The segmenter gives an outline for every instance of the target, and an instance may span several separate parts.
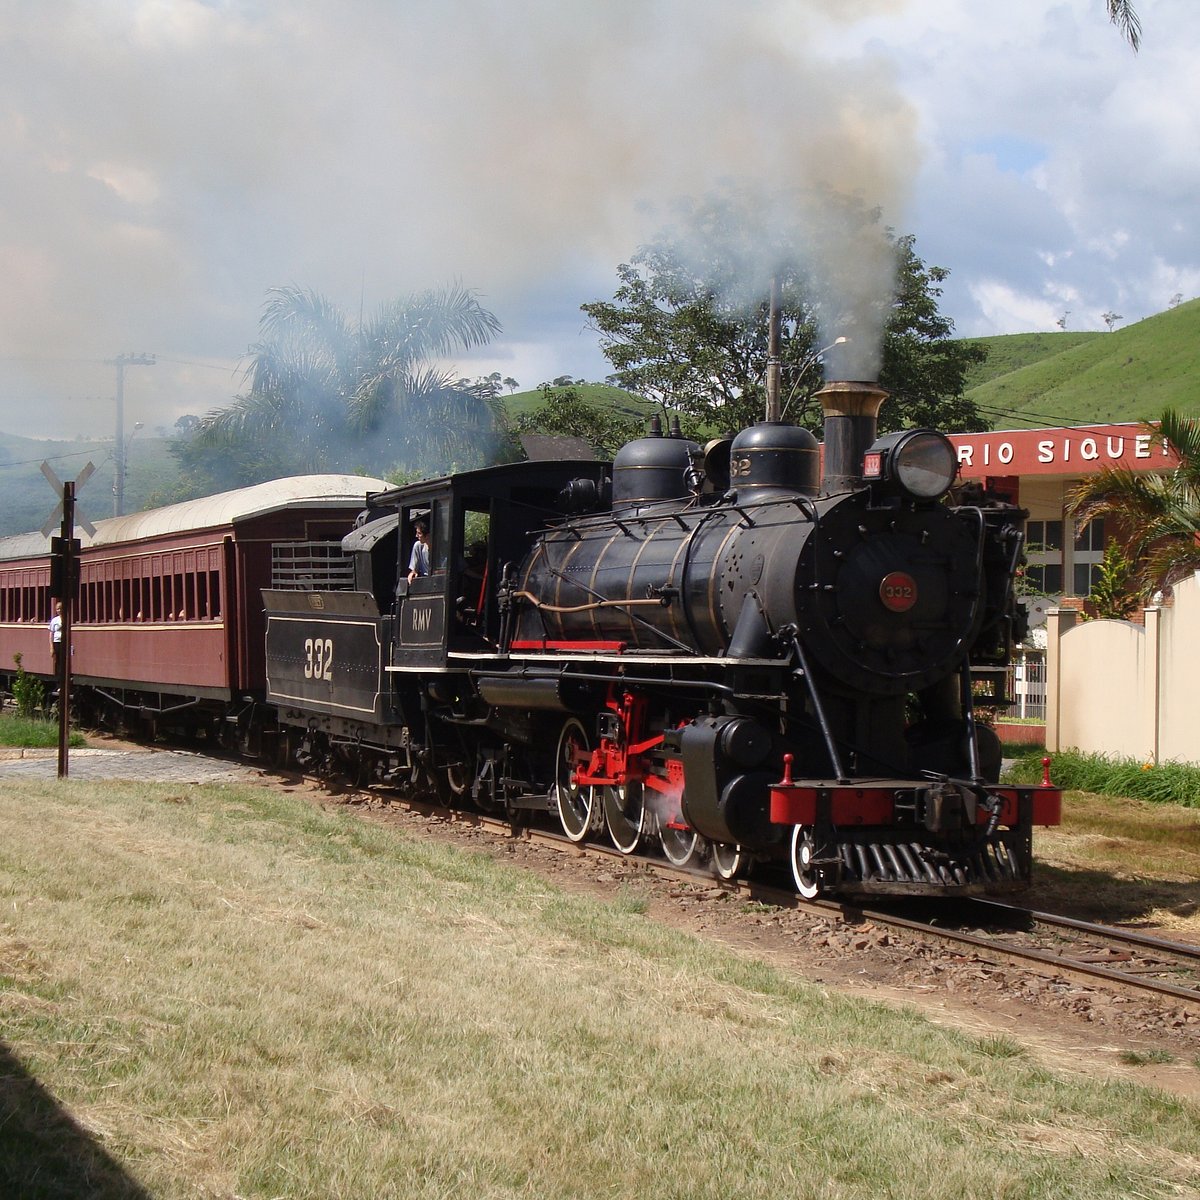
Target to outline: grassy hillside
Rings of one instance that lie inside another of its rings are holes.
[[[999,377],[1043,361],[1087,342],[1106,335],[1093,332],[1067,332],[1063,333],[1027,333],[966,340],[973,344],[984,345],[988,350],[988,358],[984,363],[973,366],[967,375],[967,390],[979,387]]]
[[[647,418],[654,412],[656,406],[644,398],[614,386],[597,383],[582,383],[573,385],[583,401],[598,407],[609,407],[615,409],[620,415]],[[536,409],[542,401],[542,389],[532,389],[503,397],[504,406],[512,421]]]
[[[95,472],[78,493],[78,505],[91,520],[113,516],[114,467],[111,442],[36,440],[0,433],[0,536],[36,530],[48,519],[56,503],[56,496],[40,471],[40,464],[46,460],[60,480],[74,480],[89,460],[95,465]],[[152,505],[154,494],[171,485],[178,473],[174,458],[170,455],[165,439],[139,437],[130,443],[126,463],[125,512],[136,512]]]
[[[976,339],[989,348],[989,360],[972,379],[968,394],[996,429],[1154,419],[1168,406],[1187,414],[1200,415],[1200,300],[1195,300],[1108,334],[1034,334]]]

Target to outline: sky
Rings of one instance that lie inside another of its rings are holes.
[[[1106,328],[1106,312],[1125,325],[1200,294],[1200,5],[1193,0],[1137,0],[1144,41],[1135,55],[1098,0],[576,0],[0,0],[0,431],[34,437],[113,438],[118,355],[155,356],[124,371],[124,431],[169,429],[178,417],[227,406],[237,394],[268,288],[292,285],[324,293],[354,318],[392,299],[457,282],[473,289],[504,326],[498,339],[449,363],[470,378],[498,371],[527,388],[561,375],[600,380],[610,371],[579,305],[613,296],[617,267],[665,226],[674,199],[700,196],[727,179],[767,198],[833,189],[878,206],[888,227],[915,235],[918,256],[949,271],[941,304],[960,336]],[[847,284],[852,305],[887,292],[882,247],[842,237],[817,209],[798,203],[774,216]]]

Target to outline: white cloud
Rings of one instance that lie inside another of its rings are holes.
[[[133,205],[148,206],[154,204],[160,194],[160,187],[153,173],[145,169],[108,163],[98,163],[86,170],[86,176],[107,186],[121,199]]]
[[[960,329],[960,333],[969,336],[988,336],[997,329],[1024,330],[1053,330],[1072,304],[1078,303],[1078,298],[1069,287],[1057,294],[1035,295],[1023,292],[1002,281],[991,279],[980,279],[970,284],[970,293],[980,313],[980,317],[973,327]]]

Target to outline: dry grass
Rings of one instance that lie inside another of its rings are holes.
[[[1034,840],[1036,862],[1034,904],[1060,911],[1072,911],[1102,921],[1145,921],[1200,937],[1200,810],[1070,791],[1064,798],[1063,824],[1055,829],[1037,829]]]
[[[650,922],[631,904],[597,905],[490,862],[255,788],[105,786],[75,781],[0,785],[0,1019],[8,1047],[0,1093],[0,1195],[140,1195],[135,1177],[156,1197],[822,1197],[1179,1197],[1193,1180],[1196,1109],[1143,1089],[1056,1077],[994,1039],[978,1043],[906,1013],[835,997]]]

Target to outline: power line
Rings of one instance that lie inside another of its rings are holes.
[[[983,405],[977,405],[976,410],[983,415],[1011,420],[1019,420],[1028,418],[1049,423],[1049,427],[1092,428],[1103,428],[1113,424],[1143,424],[1139,418],[1131,421],[1087,422],[1076,425],[1070,425],[1069,418],[1059,415],[1049,415],[1031,411],[1015,412],[993,408]]]
[[[41,455],[34,459],[12,461],[0,463],[0,469],[36,464],[44,461],[49,462],[62,461],[82,455],[89,455],[102,449],[111,456],[111,451],[105,441],[86,448],[54,456]]]
[[[173,365],[183,365],[233,374],[239,370],[239,366],[222,366],[216,364],[166,358],[158,355],[156,360],[161,363],[169,363]]]

